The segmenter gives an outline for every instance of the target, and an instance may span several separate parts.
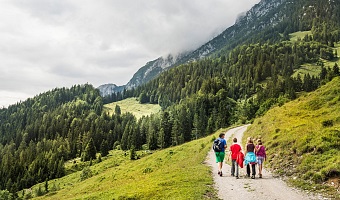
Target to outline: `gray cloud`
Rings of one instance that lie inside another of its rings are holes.
[[[0,106],[5,106],[57,87],[69,87],[75,84],[90,83],[96,86],[109,82],[121,85],[127,83],[134,73],[147,62],[160,56],[195,49],[221,32],[233,23],[239,13],[247,10],[260,0],[211,0],[207,1],[201,0],[192,1],[186,0],[150,0],[146,1],[136,0],[103,0],[99,1],[85,0],[29,0],[5,0],[0,2]]]

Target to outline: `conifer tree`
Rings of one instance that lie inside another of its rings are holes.
[[[135,160],[136,158],[136,151],[134,146],[132,145],[131,149],[130,150],[130,160]]]
[[[84,161],[88,161],[92,159],[96,159],[96,149],[92,138],[91,138],[86,146],[84,153],[83,151],[83,156],[82,160]]]
[[[100,147],[100,151],[102,156],[104,156],[108,155],[109,151],[109,148],[107,140],[103,140]]]
[[[119,105],[116,105],[115,108],[115,113],[116,115],[120,115],[121,113],[121,109]]]

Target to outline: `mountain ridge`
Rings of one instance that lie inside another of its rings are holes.
[[[131,89],[143,84],[153,79],[163,72],[169,69],[184,63],[190,62],[202,59],[222,50],[224,46],[234,39],[236,35],[243,31],[247,32],[241,36],[240,40],[245,37],[251,33],[251,31],[247,31],[245,30],[249,29],[252,24],[251,21],[256,22],[257,18],[263,16],[269,12],[273,9],[283,4],[287,0],[278,0],[272,1],[266,0],[262,0],[248,11],[246,12],[244,16],[240,16],[233,25],[227,28],[221,33],[204,44],[197,49],[192,51],[184,52],[174,55],[169,54],[166,58],[160,57],[152,61],[148,62],[136,72],[127,84],[119,87],[120,88],[114,87],[110,91],[120,92],[124,89]],[[100,85],[98,88],[102,94],[111,95],[101,90],[102,88]],[[263,29],[267,26],[258,27],[259,30]],[[237,29],[245,25],[247,26],[240,30]],[[163,66],[166,62],[166,67]]]

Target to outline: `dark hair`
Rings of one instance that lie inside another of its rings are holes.
[[[259,140],[257,141],[259,145],[262,145],[262,143],[261,139],[257,139]]]
[[[220,138],[224,136],[225,134],[226,133],[221,133],[219,136]]]
[[[237,138],[233,138],[233,142],[236,143],[237,142]]]

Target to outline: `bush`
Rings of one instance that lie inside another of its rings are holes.
[[[120,143],[121,142],[117,141],[115,143],[114,141],[113,149],[121,150],[120,149]]]
[[[153,170],[152,169],[148,167],[148,168],[143,169],[143,173],[146,174],[147,173],[151,173]]]
[[[92,177],[92,172],[89,166],[88,166],[86,167],[82,170],[82,171],[80,175],[80,181],[86,180],[87,179],[91,177]]]
[[[130,150],[130,160],[136,160],[136,153],[135,148],[133,145]]]
[[[41,185],[39,185],[39,186],[35,191],[35,196],[39,197],[40,196],[44,195],[45,194],[42,190]]]
[[[14,200],[14,197],[12,193],[11,193],[7,190],[0,190],[0,199],[9,200]]]
[[[333,125],[333,121],[331,120],[324,120],[326,121],[322,121],[322,126],[325,127],[332,127]]]
[[[312,178],[312,180],[316,183],[322,183],[322,182],[324,179],[322,175],[320,174],[322,173],[315,173]]]

